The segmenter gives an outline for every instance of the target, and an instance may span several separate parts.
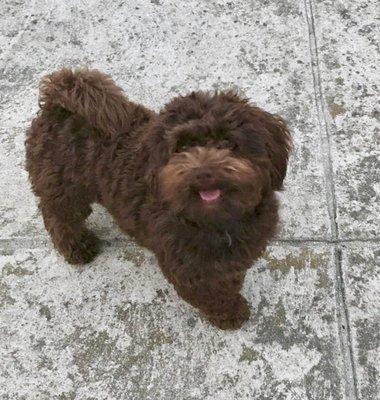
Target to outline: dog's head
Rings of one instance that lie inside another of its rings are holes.
[[[281,190],[283,180],[285,176],[291,143],[290,135],[283,120],[249,104],[232,92],[212,94],[197,92],[185,97],[176,98],[163,109],[158,118],[158,123],[149,135],[147,174],[157,187],[158,195],[175,212],[197,222],[207,222],[228,223],[255,209],[260,202],[264,194],[271,190]]]

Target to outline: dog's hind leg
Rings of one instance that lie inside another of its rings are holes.
[[[90,203],[79,197],[73,198],[64,197],[64,199],[54,200],[41,198],[39,206],[43,216],[45,226],[50,235],[54,245],[59,252],[63,255],[67,262],[74,264],[83,264],[92,261],[99,251],[99,239],[90,231],[86,228],[85,221],[91,212]]]

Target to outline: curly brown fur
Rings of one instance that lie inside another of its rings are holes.
[[[40,110],[26,135],[27,167],[34,192],[39,198],[45,225],[58,251],[72,264],[90,262],[98,252],[98,239],[85,227],[85,221],[91,212],[91,204],[97,202],[107,208],[122,230],[155,253],[162,271],[181,297],[200,310],[214,324],[223,329],[238,329],[249,316],[248,303],[240,293],[246,271],[263,252],[271,238],[275,235],[278,222],[278,205],[274,191],[281,190],[292,140],[283,120],[251,105],[233,93],[195,93],[174,99],[158,114],[129,101],[109,77],[97,71],[82,70],[78,71],[62,70],[47,76],[41,83]]]

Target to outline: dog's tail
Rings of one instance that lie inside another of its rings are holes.
[[[40,91],[39,102],[41,109],[50,109],[58,106],[63,108],[86,119],[92,126],[106,134],[111,135],[125,131],[129,128],[137,108],[144,108],[129,101],[123,93],[122,89],[116,85],[114,81],[108,76],[97,70],[92,70],[84,69],[73,71],[69,69],[62,69],[44,77],[40,84]]]

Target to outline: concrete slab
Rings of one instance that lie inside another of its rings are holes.
[[[1,276],[1,338],[1,367],[0,397],[4,399],[99,399],[116,400],[203,399],[344,399],[344,380],[336,325],[334,277],[331,252],[328,246],[286,248],[274,246],[249,274],[243,291],[252,305],[253,317],[240,331],[231,333],[215,329],[200,318],[197,312],[177,297],[174,291],[163,278],[150,254],[132,245],[105,248],[103,253],[91,266],[77,270],[68,265],[51,249],[21,249],[0,258]]]
[[[379,52],[375,17],[378,13],[378,2],[374,0],[361,0],[350,2],[315,2],[315,19],[321,76],[321,86],[324,96],[325,109],[324,114],[331,137],[334,173],[334,179],[337,201],[337,220],[341,238],[358,238],[379,237],[380,217],[380,156],[378,100],[378,76]]]
[[[343,249],[342,263],[346,286],[346,292],[348,311],[351,323],[351,330],[354,359],[357,375],[357,382],[359,394],[359,398],[369,400],[375,400],[379,398],[380,392],[380,374],[379,370],[380,362],[380,307],[379,303],[380,293],[380,278],[379,267],[380,245],[368,245],[358,244],[358,245],[347,247]]]
[[[3,97],[0,107],[3,143],[1,157],[4,168],[1,177],[5,194],[1,201],[0,210],[7,222],[1,226],[2,237],[34,235],[41,233],[41,222],[36,213],[22,168],[24,131],[37,108],[37,87],[39,79],[45,74],[63,66],[83,66],[96,67],[110,73],[120,84],[131,98],[157,109],[175,95],[193,90],[237,88],[247,95],[255,104],[287,117],[296,143],[283,200],[283,238],[329,238],[329,226],[318,132],[318,122],[313,100],[313,89],[307,33],[303,15],[303,5],[285,2],[275,5],[264,2],[254,4],[241,0],[232,2],[192,2],[184,4],[173,1],[100,2],[84,3],[72,0],[66,2],[37,0],[23,5],[10,1],[0,4],[0,13],[9,16],[0,36],[0,47],[4,49],[0,66]],[[23,215],[16,222],[12,215]]]

